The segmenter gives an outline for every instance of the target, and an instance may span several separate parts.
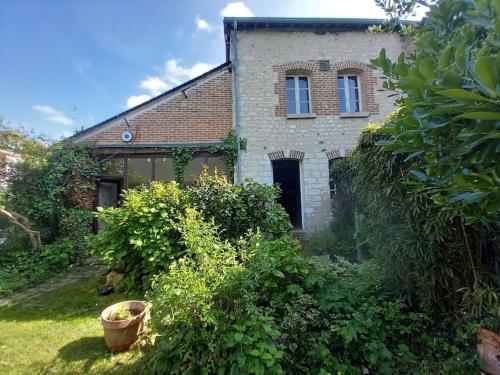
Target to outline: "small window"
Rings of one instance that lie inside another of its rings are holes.
[[[360,105],[359,84],[358,77],[353,75],[347,76],[338,76],[339,103],[340,103],[340,112],[360,112]]]
[[[287,110],[288,114],[306,114],[311,113],[310,98],[310,87],[309,78],[304,76],[290,76],[286,78],[287,104]]]

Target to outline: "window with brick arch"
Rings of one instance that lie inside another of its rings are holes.
[[[311,102],[310,77],[303,75],[286,75],[286,84],[287,114],[307,114],[311,113]]]

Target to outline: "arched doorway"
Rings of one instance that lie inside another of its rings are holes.
[[[302,229],[301,191],[299,161],[292,159],[280,159],[272,161],[273,171],[273,183],[279,185],[282,192],[278,200],[279,203],[282,204],[286,211],[289,215],[294,229]]]

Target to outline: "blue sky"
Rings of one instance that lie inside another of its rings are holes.
[[[384,13],[375,6],[373,0],[253,0],[236,1],[198,0],[0,0],[0,117],[56,139],[73,134],[75,129],[91,126],[191,78],[225,61],[222,25],[222,16],[327,17],[384,18]]]

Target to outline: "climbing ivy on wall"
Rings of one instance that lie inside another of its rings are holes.
[[[61,142],[51,146],[47,153],[46,159],[36,164],[24,162],[16,165],[9,180],[9,188],[6,205],[8,209],[19,213],[27,217],[41,233],[43,240],[53,240],[59,233],[59,228],[65,208],[75,208],[89,211],[93,209],[94,192],[95,186],[94,181],[103,170],[103,165],[99,160],[92,149],[81,145],[73,145],[67,142]]]
[[[214,146],[209,149],[209,152],[219,154],[221,159],[224,163],[230,176],[234,175],[234,170],[238,155],[238,145],[236,133],[234,129],[231,129],[221,145]],[[176,180],[181,186],[184,185],[184,175],[188,162],[193,159],[194,153],[200,149],[193,147],[177,147],[172,151],[172,156]],[[240,150],[246,150],[247,143],[247,139],[240,139]]]
[[[173,150],[172,155],[176,180],[182,187],[184,184],[184,176],[185,170],[189,161],[193,159],[193,155],[198,149],[194,147],[178,147]]]
[[[238,155],[238,145],[236,133],[234,129],[231,129],[221,145],[216,146],[212,147],[211,152],[216,153],[220,153],[222,161],[224,162],[230,175],[233,175],[234,171],[234,167],[236,163]],[[246,150],[247,143],[247,139],[240,139],[240,150]]]

